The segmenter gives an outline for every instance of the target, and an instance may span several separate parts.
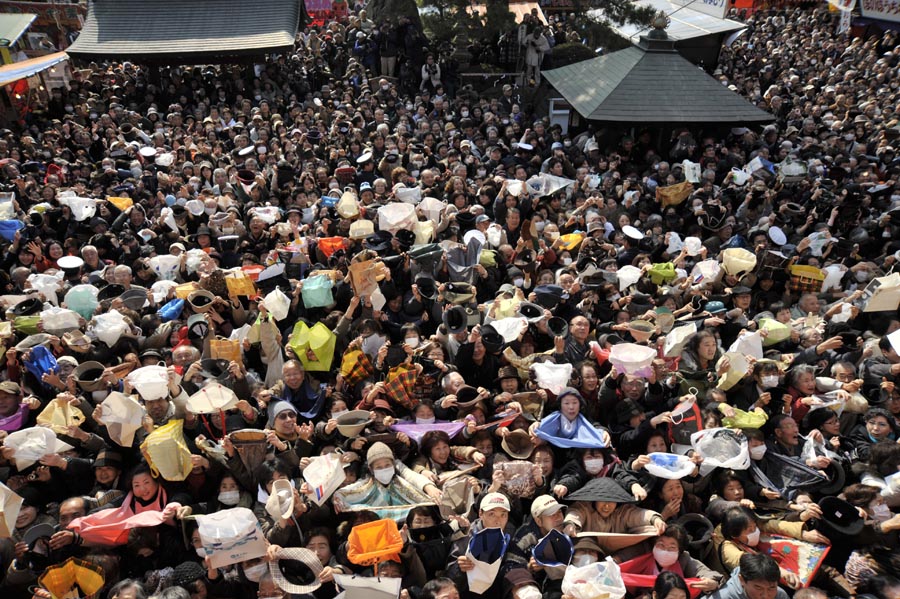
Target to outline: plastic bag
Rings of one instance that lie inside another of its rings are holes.
[[[168,280],[175,280],[179,271],[181,260],[180,256],[176,256],[168,254],[154,256],[148,260],[149,264],[161,279]]]
[[[623,373],[634,376],[646,377],[652,375],[652,363],[658,353],[652,348],[631,343],[620,344],[614,345],[610,351],[609,360],[619,373]]]
[[[704,260],[695,265],[691,272],[691,277],[698,283],[713,283],[718,277],[721,270],[721,266],[719,262],[715,260]]]
[[[108,346],[112,347],[125,332],[129,330],[129,326],[123,315],[116,310],[111,310],[107,313],[103,314],[94,317],[93,324],[93,330],[97,338]]]
[[[127,380],[138,392],[145,401],[149,401],[168,398],[168,369],[164,366],[151,366],[138,368],[127,375]]]
[[[185,441],[183,430],[183,420],[174,419],[151,432],[141,445],[141,449],[154,476],[160,476],[169,481],[181,481],[186,479],[193,469],[190,452]]]
[[[80,426],[85,420],[85,415],[79,408],[71,404],[65,399],[58,398],[51,401],[37,417],[36,421],[38,425],[48,427],[56,433],[62,435],[68,434],[67,426]]]
[[[160,308],[157,313],[163,323],[177,319],[181,316],[185,303],[185,299],[176,298],[171,300]]]
[[[40,312],[40,316],[44,331],[59,335],[69,331],[77,329],[80,327],[79,323],[80,315],[72,310],[55,307]]]
[[[235,273],[227,275],[225,280],[228,291],[229,294],[233,296],[252,296],[256,294],[256,288],[251,278],[242,273]]]
[[[336,340],[336,335],[321,322],[317,322],[313,327],[308,327],[304,321],[298,321],[295,325],[289,340],[289,345],[306,370],[318,372],[330,370],[333,359]]]
[[[218,511],[209,515],[200,515],[196,517],[201,541],[206,554],[209,558],[211,567],[216,568],[265,556],[268,544],[252,510],[246,508],[238,507]]]
[[[629,286],[636,284],[643,274],[642,270],[629,264],[618,269],[616,273],[618,279],[620,291],[625,291]]]
[[[76,312],[86,319],[91,319],[99,303],[98,298],[99,290],[92,285],[84,284],[72,287],[66,294],[64,300],[67,308]]]
[[[622,599],[627,591],[618,565],[610,556],[603,561],[594,563],[581,567],[571,566],[567,568],[562,584],[562,593],[576,599]]]
[[[532,497],[536,488],[533,476],[533,470],[534,466],[531,462],[520,460],[514,460],[512,461],[499,463],[494,465],[494,470],[504,472],[504,481],[501,488],[511,497]]]
[[[192,274],[199,270],[202,262],[207,258],[208,254],[201,249],[193,249],[187,251],[185,262],[185,267],[189,275]]]
[[[753,429],[759,429],[767,422],[767,416],[764,412],[755,410],[749,412],[734,407],[735,417],[725,417],[722,421],[724,426],[728,428]]]
[[[350,562],[359,565],[374,565],[384,560],[393,558],[399,561],[399,553],[404,545],[396,522],[390,519],[382,519],[355,526],[352,528],[347,541],[347,557]]]
[[[320,506],[345,482],[345,476],[339,453],[331,453],[311,458],[309,463],[302,473],[304,478],[313,491],[309,496],[315,504]]]
[[[303,303],[306,308],[316,308],[329,306],[333,304],[334,300],[331,293],[332,285],[331,278],[327,275],[316,275],[310,277],[304,281],[301,293]]]
[[[697,432],[691,436],[691,445],[695,451],[704,458],[699,472],[703,477],[717,467],[738,470],[747,470],[751,463],[747,438],[740,433],[728,428],[714,428]]]
[[[141,427],[143,418],[146,412],[143,406],[134,399],[119,392],[113,392],[100,404],[101,410],[100,421],[106,428],[110,438],[121,447],[132,447],[135,432]]]
[[[30,282],[32,288],[43,294],[47,301],[54,305],[58,305],[58,293],[61,289],[61,284],[64,273],[60,270],[56,275],[36,274],[30,275],[27,280]]]
[[[49,453],[59,453],[75,449],[70,445],[58,439],[52,429],[41,427],[33,427],[10,433],[4,441],[4,446],[15,449],[14,459],[17,469],[21,472],[29,467]]]
[[[694,462],[686,456],[668,453],[654,452],[649,454],[651,461],[645,467],[648,473],[659,478],[672,479],[680,479],[691,474],[694,470],[695,466]]]
[[[289,315],[291,301],[280,289],[276,288],[264,297],[265,308],[271,313],[275,320],[280,321],[285,319]]]
[[[555,395],[562,391],[568,385],[574,367],[570,364],[536,363],[538,364],[532,364],[530,368],[534,375],[539,388],[550,390]]]
[[[341,217],[347,219],[351,219],[359,216],[360,212],[359,202],[354,194],[350,192],[344,192],[336,206],[336,210]]]
[[[394,202],[378,208],[378,222],[380,230],[388,231],[394,234],[400,230],[412,230],[418,219],[416,215],[416,207],[412,204],[398,202]]]
[[[228,339],[218,338],[210,341],[210,357],[213,359],[221,359],[238,362],[241,362],[241,349],[240,342]]]

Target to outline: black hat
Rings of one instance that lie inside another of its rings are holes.
[[[566,299],[568,295],[561,286],[555,285],[540,285],[534,288],[537,303],[544,307],[552,310],[557,306],[562,299]]]
[[[482,330],[481,334],[482,342],[486,350],[491,353],[498,353],[503,350],[505,343],[504,337],[498,333],[494,327],[487,325]]]
[[[467,328],[467,315],[464,308],[461,306],[454,306],[443,312],[442,319],[450,334],[456,334],[465,331]]]
[[[389,231],[380,230],[374,233],[373,233],[366,238],[365,243],[367,249],[377,252],[382,252],[387,250],[390,246],[393,237]]]
[[[475,388],[468,385],[464,385],[458,389],[456,394],[457,398],[457,407],[468,407],[473,405],[479,401],[479,391]]]
[[[626,398],[616,404],[615,409],[617,420],[620,424],[628,423],[630,419],[634,416],[640,415],[643,411],[634,400]]]
[[[405,251],[412,247],[415,243],[416,238],[414,232],[410,230],[406,229],[402,229],[397,232],[395,236],[401,246]]]
[[[208,378],[214,378],[221,381],[228,378],[230,374],[228,370],[229,362],[228,360],[220,359],[201,359],[201,375]]]
[[[93,464],[93,468],[106,467],[115,467],[121,469],[122,467],[122,456],[118,453],[107,449],[103,449],[98,454]]]
[[[603,477],[590,480],[585,486],[564,498],[570,501],[577,501],[627,503],[635,503],[636,499],[631,494],[626,491],[614,480],[608,477]]]
[[[565,319],[558,317],[551,317],[547,323],[547,327],[554,337],[566,337],[568,333],[568,324]]]
[[[177,586],[184,586],[189,584],[204,577],[206,573],[205,569],[198,562],[188,561],[180,564],[174,568],[171,579],[173,584]]]
[[[415,283],[421,296],[426,299],[435,300],[438,294],[437,286],[433,278],[424,273],[419,273],[415,279]]]
[[[27,316],[37,314],[43,309],[43,304],[38,297],[30,297],[15,305],[12,310],[12,314],[17,317],[22,316]]]
[[[517,306],[517,311],[519,315],[525,318],[531,323],[535,323],[541,320],[544,315],[544,310],[539,306],[530,302],[522,302]]]
[[[458,212],[456,215],[456,221],[460,228],[460,232],[464,233],[474,228],[475,226],[476,215],[472,213],[468,212]]]
[[[822,517],[818,522],[825,535],[835,540],[837,536],[854,536],[864,529],[864,522],[856,508],[845,500],[832,496],[828,496],[820,500],[818,504],[822,512]],[[837,534],[828,534],[832,532]]]
[[[97,298],[100,302],[107,299],[113,299],[118,297],[124,293],[125,289],[122,285],[114,284],[109,284],[99,291]]]

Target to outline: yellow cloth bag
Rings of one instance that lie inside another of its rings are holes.
[[[192,470],[191,453],[187,446],[183,432],[183,420],[172,420],[150,433],[140,447],[142,452],[146,459],[154,476],[160,476],[169,481],[180,481],[185,480]]]
[[[191,282],[187,283],[181,284],[175,287],[175,293],[177,298],[187,300],[191,293],[199,289],[199,288],[196,282]]]
[[[289,339],[289,345],[306,370],[316,372],[329,371],[333,362],[336,339],[335,334],[322,323],[318,322],[312,327],[308,327],[304,321],[298,321],[295,326]]]
[[[58,434],[68,434],[67,428],[70,426],[80,426],[85,420],[85,416],[79,408],[72,405],[66,400],[62,399],[53,399],[37,417],[37,425],[48,427]]]
[[[210,341],[210,355],[212,359],[222,359],[241,363],[241,349],[239,341],[220,338]]]
[[[134,204],[133,200],[129,198],[125,197],[116,197],[110,196],[106,199],[122,212],[126,210]]]
[[[242,273],[237,275],[233,274],[226,276],[225,280],[229,295],[234,296],[251,296],[256,295],[256,288],[251,278]]]

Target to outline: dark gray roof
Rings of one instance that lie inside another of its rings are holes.
[[[230,58],[290,50],[293,46],[300,15],[300,0],[89,0],[87,18],[78,38],[67,51],[72,57],[90,60],[103,58],[176,64],[191,64],[226,61]]]
[[[770,122],[775,119],[772,115],[754,106],[681,56],[673,49],[671,40],[649,40],[643,37],[641,45],[542,73],[551,85],[587,120],[622,122],[711,123],[747,123]]]

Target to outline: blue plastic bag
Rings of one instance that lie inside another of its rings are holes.
[[[15,233],[25,226],[23,222],[19,220],[4,220],[0,222],[0,237],[3,237],[7,241],[12,242],[15,236]]]
[[[184,307],[185,299],[175,298],[164,305],[158,310],[158,314],[162,321],[166,322],[174,320],[180,317]]]
[[[58,368],[58,364],[54,355],[45,347],[41,345],[37,345],[31,349],[27,358],[24,362],[27,371],[34,375],[40,382],[44,374],[57,372]]]

